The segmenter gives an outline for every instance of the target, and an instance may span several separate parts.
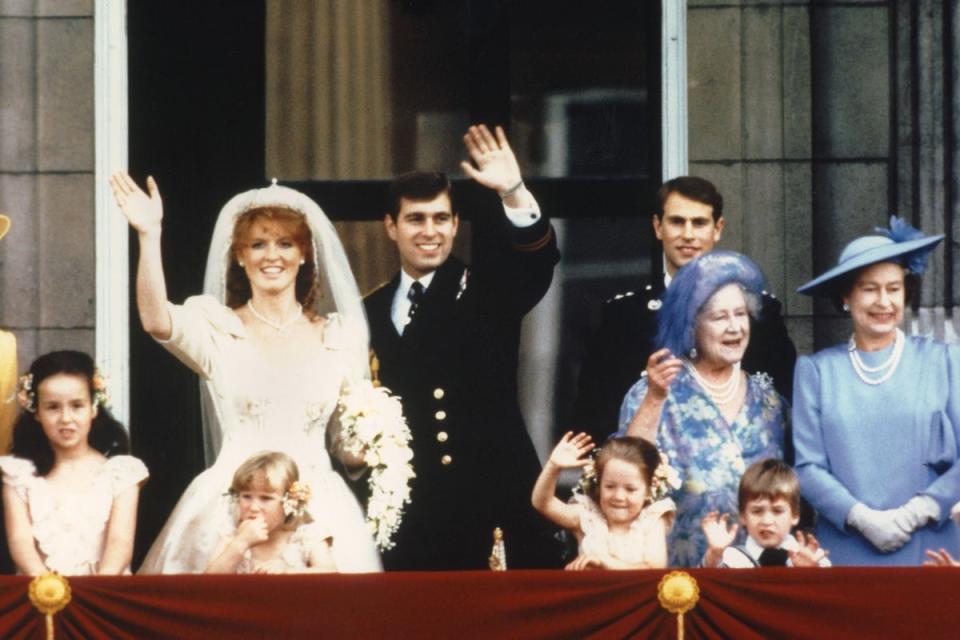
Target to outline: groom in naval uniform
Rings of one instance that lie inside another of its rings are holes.
[[[381,383],[400,397],[413,435],[414,469],[411,497],[395,539],[396,547],[383,555],[386,570],[487,569],[495,527],[502,529],[509,567],[549,566],[555,562],[550,529],[530,505],[530,493],[541,466],[522,419],[517,397],[517,363],[521,320],[548,290],[559,255],[553,230],[522,181],[518,164],[500,127],[495,136],[483,125],[470,128],[464,140],[473,164],[463,163],[464,172],[476,182],[499,193],[503,212],[483,221],[500,225],[504,241],[468,266],[450,254],[459,224],[449,182],[443,173],[417,172],[396,177],[391,187],[392,208],[383,220],[387,234],[397,245],[402,270],[389,282],[367,296],[365,303]]]
[[[626,393],[646,369],[648,358],[656,349],[652,343],[657,331],[657,312],[661,305],[661,297],[677,270],[697,256],[712,250],[721,237],[725,222],[723,215],[723,198],[714,185],[703,178],[686,176],[666,181],[657,192],[658,209],[652,219],[655,234],[663,247],[663,271],[646,282],[638,282],[636,289],[618,294],[605,305],[602,322],[589,347],[580,372],[573,424],[575,428],[589,432],[596,442],[602,442],[618,428],[619,409]],[[759,317],[751,320],[750,342],[743,359],[743,369],[751,374],[762,372],[770,376],[776,389],[789,401],[791,396],[796,350],[789,337],[781,315],[781,303],[771,294],[764,292]],[[786,440],[787,456],[792,457],[792,446],[788,435]]]

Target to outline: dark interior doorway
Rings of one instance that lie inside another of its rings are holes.
[[[236,192],[267,184],[265,163],[266,7],[264,0],[128,0],[130,171],[139,183],[152,174],[159,183],[165,206],[163,249],[169,300],[177,302],[201,292],[209,240],[219,208]],[[639,112],[635,103],[604,105],[582,100],[569,104],[571,145],[595,151],[601,138],[615,155],[586,156],[571,163],[571,172],[564,177],[532,176],[528,183],[546,213],[569,220],[567,260],[587,262],[619,252],[648,256],[653,243],[647,235],[626,242],[614,218],[649,214],[651,198],[660,180],[660,2],[611,1],[616,20],[632,25],[645,50],[641,58],[646,104]],[[141,330],[131,281],[131,430],[134,454],[143,459],[153,473],[141,496],[134,567],[139,563],[189,482],[205,467],[201,433],[198,378]],[[534,7],[558,7],[546,1],[459,0],[472,44],[468,48],[469,87],[483,87],[470,99],[470,120],[509,125],[512,108],[531,109],[529,101],[511,105],[510,56],[530,62],[524,77],[539,78],[535,65],[557,65],[555,58],[542,53],[549,42],[568,43],[554,10],[535,43],[501,38],[498,48],[476,35],[508,28],[512,19],[536,20]],[[382,211],[388,182],[384,180],[321,180],[291,183],[317,200],[334,220],[371,218],[370,212]],[[574,328],[591,320],[574,317],[621,285],[616,279],[588,277],[568,285],[569,324]],[[387,0],[395,20],[417,20],[448,5],[431,0]],[[458,197],[463,213],[490,208],[489,193],[460,184]],[[639,128],[628,136],[610,135],[601,123],[640,120]],[[472,251],[482,251],[489,231],[474,223]],[[623,171],[622,161],[636,145],[643,145],[635,170]],[[562,399],[573,384],[569,376],[558,382]],[[131,275],[136,271],[136,238],[131,238]],[[393,85],[393,96],[403,95],[404,87]],[[563,349],[575,353],[577,344],[565,345]]]

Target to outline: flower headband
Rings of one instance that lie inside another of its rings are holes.
[[[295,480],[284,494],[283,499],[283,510],[286,517],[294,516],[298,518],[303,517],[307,504],[311,497],[311,490],[309,485]]]
[[[669,457],[664,453],[660,451],[660,462],[653,475],[650,488],[651,501],[656,501],[666,498],[674,491],[678,490],[681,486],[680,476],[676,469],[669,464]],[[587,495],[593,490],[598,480],[596,472],[595,461],[596,451],[591,456],[589,462],[583,469],[574,491]]]
[[[36,391],[33,386],[33,373],[29,372],[19,377],[17,396],[18,402],[23,409],[32,413],[36,411]],[[101,407],[107,408],[110,404],[107,383],[107,379],[96,366],[91,381],[92,390],[92,401],[94,408]]]

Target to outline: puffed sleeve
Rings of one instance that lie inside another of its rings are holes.
[[[2,471],[3,479],[4,484],[8,485],[14,488],[18,496],[25,502],[27,502],[29,489],[36,480],[36,469],[34,463],[29,460],[13,456],[2,456],[0,459],[0,471]]]
[[[205,379],[212,377],[218,338],[229,336],[245,336],[243,324],[235,313],[209,295],[189,297],[183,305],[168,304],[172,327],[172,332],[169,340],[157,341],[192,370]]]
[[[845,526],[846,518],[851,508],[860,501],[833,475],[826,451],[820,415],[819,397],[821,384],[819,372],[813,360],[808,356],[802,356],[798,359],[794,382],[792,418],[793,437],[796,459],[796,470],[803,494],[820,514],[842,531]]]
[[[149,476],[148,470],[142,461],[135,457],[127,455],[120,455],[109,458],[106,463],[104,472],[108,475],[113,496],[119,495],[134,485],[141,485]]]
[[[619,423],[619,430],[613,435],[616,437],[621,437],[625,436],[630,422],[638,410],[646,395],[647,391],[647,381],[646,377],[641,377],[628,391],[624,398],[620,408]]]
[[[604,541],[608,532],[608,525],[605,517],[601,511],[598,504],[590,497],[581,493],[574,493],[570,500],[570,504],[576,508],[579,519],[580,527],[580,532],[585,538],[589,535],[601,535]]]
[[[666,528],[668,533],[672,528],[674,521],[676,510],[676,503],[670,498],[663,498],[653,502],[644,508],[641,514],[641,518],[637,519],[643,521],[643,526],[648,528],[662,518],[666,518],[667,526]]]
[[[327,348],[339,352],[343,356],[338,360],[346,365],[344,376],[346,385],[362,379],[368,378],[368,361],[369,357],[366,327],[360,325],[357,319],[349,320],[339,313],[330,313],[325,317],[324,338],[324,343]]]

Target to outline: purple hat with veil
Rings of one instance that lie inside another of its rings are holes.
[[[685,265],[677,272],[666,291],[661,308],[658,313],[658,331],[655,341],[657,348],[668,348],[672,354],[679,356],[689,354],[695,345],[696,319],[698,313],[716,291],[726,285],[734,283],[739,284],[745,291],[761,296],[766,287],[765,279],[758,265],[744,255],[731,251],[717,250],[699,256]]]

